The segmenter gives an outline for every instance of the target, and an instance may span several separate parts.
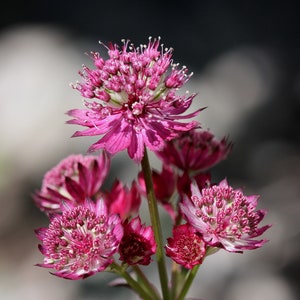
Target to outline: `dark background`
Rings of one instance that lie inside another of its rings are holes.
[[[21,108],[28,100],[28,106],[33,104],[31,111],[37,113],[42,107],[21,93],[16,99],[11,96],[26,80],[26,74],[30,75],[31,69],[27,67],[26,72],[22,72],[28,53],[13,39],[14,33],[19,39],[23,34],[27,38],[29,30],[43,28],[39,35],[40,41],[32,46],[38,53],[38,46],[54,37],[54,42],[62,51],[75,50],[69,55],[75,58],[72,63],[74,70],[79,70],[83,51],[96,50],[98,40],[117,43],[124,38],[138,44],[147,42],[148,36],[161,36],[164,44],[173,47],[175,60],[184,64],[196,74],[191,86],[201,93],[201,87],[208,83],[212,97],[217,93],[223,113],[218,114],[218,109],[212,109],[212,116],[209,115],[210,102],[202,95],[201,105],[209,107],[206,113],[207,126],[218,128],[220,136],[229,134],[235,145],[230,158],[215,169],[216,180],[226,176],[231,183],[247,187],[247,193],[257,193],[262,195],[261,206],[269,210],[268,221],[274,225],[267,237],[271,241],[256,254],[246,254],[235,259],[232,255],[219,256],[216,264],[211,257],[198,282],[191,295],[209,300],[262,299],[278,300],[278,288],[286,296],[285,300],[299,300],[300,236],[299,223],[300,203],[300,167],[299,136],[300,124],[300,19],[297,1],[115,1],[55,1],[6,1],[1,3],[0,34],[1,62],[15,67],[9,69],[11,74],[1,73],[1,110],[7,112],[14,105],[12,116],[21,113]],[[82,151],[87,147],[78,148],[79,140],[72,141],[70,147],[64,146],[61,152],[54,152],[51,145],[56,143],[55,135],[44,142],[45,149],[35,157],[28,157],[26,153],[34,153],[48,124],[41,122],[39,127],[25,144],[14,148],[19,160],[0,149],[0,193],[2,205],[0,240],[1,261],[0,294],[5,295],[5,299],[40,299],[41,295],[47,300],[55,295],[56,299],[105,299],[109,296],[126,299],[132,295],[122,290],[122,294],[106,287],[107,280],[103,273],[79,283],[60,280],[48,275],[46,271],[31,267],[41,259],[36,248],[37,241],[31,231],[46,221],[33,205],[30,195],[34,189],[38,189],[44,172],[66,154],[73,150]],[[251,80],[247,81],[249,61],[254,71],[254,79],[259,81],[261,94],[256,101],[248,110],[247,97],[255,88]],[[12,127],[21,121],[12,117],[11,122],[1,123],[3,138],[3,150],[11,140],[7,136],[18,141],[23,135],[12,136]],[[226,102],[227,97],[222,98],[222,90],[226,94],[228,89],[244,103],[239,114],[239,102]],[[37,99],[48,93],[55,80],[55,75],[51,80],[46,76],[38,79],[49,87],[38,93]],[[18,57],[8,56],[6,45],[12,45],[11,50],[23,55],[20,65],[13,64]],[[8,75],[15,79],[13,87],[5,83]],[[58,105],[56,114],[63,114],[66,110]],[[238,68],[241,75],[230,73],[233,67]],[[45,53],[44,61],[51,61],[52,55]],[[76,71],[69,77],[69,81],[76,80]],[[226,116],[239,121],[226,123]],[[69,102],[67,107],[75,107],[79,102]],[[58,66],[58,78],[65,69]],[[125,166],[129,161],[118,161]],[[239,78],[245,78],[241,87]],[[113,164],[113,171],[117,173],[117,167]],[[252,292],[256,290],[260,291],[260,296]],[[216,274],[224,274],[220,279]],[[45,159],[37,158],[44,154]],[[56,34],[60,35],[57,43]],[[48,39],[47,28],[50,34]]]
[[[6,1],[2,3],[3,11],[0,23],[2,29],[19,24],[46,23],[65,28],[76,38],[88,38],[97,39],[101,38],[105,41],[118,41],[122,38],[130,37],[133,42],[139,43],[149,36],[162,36],[166,44],[172,44],[176,51],[178,57],[184,56],[186,61],[195,68],[201,68],[210,60],[225,51],[244,44],[254,44],[269,48],[276,52],[285,62],[292,69],[299,65],[299,8],[296,1],[185,1],[118,1]]]

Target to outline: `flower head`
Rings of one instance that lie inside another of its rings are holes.
[[[184,171],[205,171],[225,159],[230,152],[233,144],[227,142],[226,137],[219,141],[211,132],[193,129],[187,132],[182,133],[179,137],[166,143],[162,151],[157,152],[157,154],[165,163],[174,165]]]
[[[113,154],[127,149],[129,156],[139,163],[142,159],[145,146],[154,151],[162,149],[164,142],[177,137],[179,133],[187,131],[197,126],[197,122],[183,123],[177,120],[190,118],[196,116],[200,110],[185,116],[180,115],[189,108],[195,95],[187,96],[179,96],[174,92],[190,78],[186,67],[178,68],[178,64],[172,62],[172,49],[163,48],[159,49],[160,39],[149,39],[148,45],[141,45],[137,48],[125,40],[121,49],[117,44],[106,46],[109,58],[105,60],[97,53],[92,52],[91,56],[94,62],[94,70],[84,66],[81,74],[83,81],[73,86],[83,97],[94,100],[85,102],[86,109],[73,109],[67,113],[74,118],[67,123],[81,125],[88,128],[79,132],[75,132],[74,136],[97,136],[104,135],[90,147],[90,151],[104,149]]]
[[[123,230],[120,218],[116,215],[108,215],[106,207],[103,200],[99,200],[95,203],[87,199],[83,205],[77,206],[70,204],[65,204],[63,208],[63,213],[58,215],[53,216],[49,227],[36,230],[37,236],[42,242],[39,246],[41,252],[44,256],[44,263],[37,265],[46,268],[52,268],[55,270],[54,275],[65,278],[74,280],[84,278],[104,270],[107,266],[113,262],[113,254],[117,252],[121,240],[123,235]]]
[[[139,217],[136,217],[128,223],[124,225],[124,234],[119,248],[120,260],[125,262],[130,265],[140,264],[143,265],[148,265],[151,261],[151,256],[155,253],[156,249],[156,245],[154,237],[154,233],[152,227],[150,226],[147,227],[141,224],[141,221]]]
[[[34,198],[36,205],[43,211],[48,213],[59,212],[61,211],[61,205],[63,201],[70,201],[81,205],[87,197],[90,198],[97,194],[108,172],[110,164],[110,160],[106,154],[103,153],[97,156],[71,155],[61,161],[61,162],[46,173],[43,179],[41,190],[35,193]]]
[[[268,225],[258,228],[259,223],[264,217],[266,212],[262,210],[255,211],[257,204],[258,196],[254,195],[250,196],[245,196],[241,190],[235,190],[227,184],[227,180],[222,180],[220,184],[205,188],[200,192],[196,185],[192,185],[192,192],[191,201],[186,197],[181,205],[181,210],[189,224],[195,228],[202,236],[204,241],[211,246],[223,248],[231,252],[242,252],[242,250],[247,250],[260,248],[267,240],[255,240],[255,238],[263,234],[271,225]]]
[[[125,186],[119,181],[117,180],[114,184],[110,192],[106,194],[106,202],[110,213],[115,213],[120,215],[123,222],[128,219],[138,212],[141,202],[141,196],[138,190],[135,182],[133,182],[131,188],[129,189]]]
[[[173,238],[168,238],[168,243],[165,248],[166,250],[166,255],[172,258],[174,261],[188,269],[192,268],[196,265],[201,264],[206,253],[206,245],[199,234],[198,234],[194,228],[187,224],[179,225],[173,228]]]

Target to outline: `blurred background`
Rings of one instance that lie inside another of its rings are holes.
[[[206,300],[299,300],[300,264],[300,118],[300,21],[297,1],[179,1],[99,1],[33,1],[2,1],[0,24],[0,220],[0,296],[6,300],[51,300],[137,299],[128,289],[107,287],[113,276],[102,273],[80,282],[63,280],[50,275],[46,269],[35,267],[42,259],[37,248],[38,241],[32,229],[47,225],[47,220],[33,204],[31,194],[40,187],[44,173],[69,153],[84,153],[94,139],[69,139],[76,128],[65,124],[67,110],[81,107],[82,100],[78,93],[70,88],[69,83],[79,79],[78,71],[83,63],[91,65],[84,52],[101,50],[98,41],[119,43],[122,38],[129,39],[136,44],[147,43],[149,36],[161,36],[165,46],[174,48],[174,60],[195,73],[185,88],[192,92],[198,92],[194,107],[209,107],[198,116],[203,128],[208,128],[220,138],[226,135],[234,142],[234,149],[228,159],[213,169],[213,177],[217,181],[226,177],[233,187],[243,187],[246,194],[261,194],[260,208],[266,208],[269,212],[264,223],[270,223],[274,226],[263,236],[270,241],[261,249],[240,255],[221,251],[207,259],[201,268],[188,297]],[[110,180],[116,176],[129,183],[139,169],[122,154],[114,158]],[[157,274],[150,272],[149,276],[155,281]]]

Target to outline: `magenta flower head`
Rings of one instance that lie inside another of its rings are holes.
[[[197,185],[193,184],[191,188],[192,192],[191,200],[186,197],[180,207],[188,223],[195,228],[198,233],[202,234],[203,240],[210,246],[223,248],[230,252],[242,252],[242,250],[249,250],[261,247],[267,240],[255,240],[255,238],[263,234],[271,225],[267,225],[260,228],[257,227],[267,213],[263,210],[259,210],[255,211],[259,196],[254,195],[250,196],[245,196],[240,189],[235,190],[227,184],[227,180],[222,180],[220,184],[205,188],[200,192]]]
[[[196,265],[201,264],[205,256],[206,252],[206,243],[202,240],[201,235],[197,233],[195,229],[191,226],[187,224],[179,225],[173,228],[173,238],[167,238],[168,243],[165,247],[167,257],[168,256],[176,262],[181,265],[188,269],[192,268]]]
[[[119,215],[108,215],[104,200],[98,200],[96,203],[90,200],[86,200],[83,205],[77,206],[70,204],[63,205],[63,214],[57,214],[51,218],[51,222],[48,228],[41,228],[35,231],[41,242],[39,248],[44,257],[44,263],[37,265],[42,267],[54,269],[54,275],[68,279],[75,280],[85,278],[92,275],[97,272],[104,271],[113,261],[113,256],[118,250],[119,245],[123,235],[123,229]]]
[[[105,60],[97,53],[92,52],[91,56],[94,62],[94,68],[90,69],[85,66],[80,74],[82,78],[82,82],[72,86],[79,91],[83,97],[94,100],[85,101],[86,109],[73,109],[67,113],[74,118],[67,123],[85,126],[86,130],[75,132],[74,136],[103,136],[90,147],[90,151],[104,149],[113,154],[127,149],[129,156],[139,163],[143,156],[145,146],[154,151],[161,150],[165,141],[175,138],[179,133],[187,131],[197,126],[197,122],[182,123],[181,120],[196,116],[200,110],[187,115],[182,115],[190,106],[195,95],[187,96],[176,95],[176,91],[190,78],[186,67],[178,68],[178,64],[173,63],[172,58],[173,49],[160,47],[160,39],[149,39],[148,45],[141,45],[137,49],[127,41],[123,41],[122,47],[110,44],[107,48],[109,58]]]
[[[60,212],[62,202],[70,201],[74,203],[81,204],[85,201],[86,198],[91,198],[97,194],[108,172],[110,165],[110,161],[107,154],[103,153],[97,156],[71,155],[61,161],[61,162],[46,173],[43,179],[41,190],[35,193],[33,197],[37,206],[43,211],[47,212],[47,213]]]
[[[166,143],[162,151],[157,152],[157,154],[165,163],[174,165],[184,171],[193,171],[202,172],[207,170],[226,158],[230,152],[232,147],[232,143],[229,143],[225,137],[221,140],[216,139],[212,133],[208,131],[198,130],[194,129],[187,132],[182,133],[179,137]]]
[[[155,253],[156,249],[156,245],[154,237],[154,233],[152,227],[150,226],[147,227],[141,224],[141,221],[139,217],[136,217],[128,223],[124,225],[124,234],[119,248],[120,260],[130,265],[140,264],[143,265],[148,265],[151,261],[151,256]]]
[[[138,190],[135,182],[133,182],[131,188],[129,189],[120,182],[121,181],[116,180],[110,192],[106,194],[106,202],[110,213],[115,213],[120,215],[122,222],[130,218],[138,212],[141,202],[141,196]]]

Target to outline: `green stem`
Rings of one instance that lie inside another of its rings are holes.
[[[152,300],[154,299],[151,294],[148,293],[148,291],[145,291],[140,284],[133,279],[124,268],[116,263],[112,263],[111,268],[118,274],[123,277],[133,290],[144,300]]]
[[[171,293],[171,299],[175,299],[176,294],[177,296],[178,284],[178,274],[179,268],[178,264],[173,261],[172,264],[172,271],[171,284],[172,288]]]
[[[184,300],[184,298],[186,295],[195,277],[200,266],[200,264],[195,266],[187,273],[187,274],[184,285],[183,286],[178,297],[177,296],[177,300]]]
[[[163,297],[164,300],[169,300],[168,278],[167,274],[164,254],[163,249],[162,237],[162,233],[157,203],[155,196],[154,191],[152,180],[152,173],[151,169],[146,148],[145,147],[143,159],[141,163],[145,181],[147,193],[148,204],[151,222],[154,232],[157,247],[156,252],[156,257],[158,268],[161,286]]]
[[[140,282],[148,292],[152,296],[154,300],[161,300],[161,298],[158,293],[154,286],[151,283],[139,267],[138,265],[133,265],[132,268],[135,272],[138,277],[139,284]]]

